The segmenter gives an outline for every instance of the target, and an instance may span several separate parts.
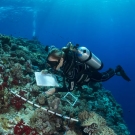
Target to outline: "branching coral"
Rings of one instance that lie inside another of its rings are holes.
[[[21,79],[23,75],[22,69],[22,65],[19,63],[15,63],[13,67],[10,69],[13,76],[18,79]]]
[[[39,125],[38,125],[40,122],[42,124],[43,121],[41,120],[48,121],[49,119],[49,117],[46,112],[40,109],[36,109],[34,113],[30,119],[30,124],[35,127],[37,126],[37,128],[41,126]],[[35,123],[39,123],[37,124]]]
[[[55,123],[51,122],[50,123],[50,118],[48,114],[46,114],[48,113],[42,110],[38,109],[37,109],[34,114],[31,118],[30,121],[30,125],[31,123],[32,127],[36,128],[38,132],[39,130],[40,133],[44,133],[46,135],[51,135],[54,131],[55,133]]]
[[[47,101],[49,106],[51,110],[56,111],[59,109],[59,106],[61,103],[60,99],[54,96],[52,96],[48,98]]]
[[[45,95],[41,94],[40,94],[37,99],[38,103],[41,105],[45,104],[46,100],[46,99]]]

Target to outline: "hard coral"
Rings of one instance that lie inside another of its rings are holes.
[[[35,109],[37,110],[35,111],[33,116],[31,117],[30,122],[31,126],[37,129],[38,132],[45,135],[52,135],[55,131],[56,133],[56,128],[60,128],[62,123],[61,122],[61,121],[55,118],[54,117],[53,115],[49,115],[48,113],[43,110],[39,109]]]
[[[97,124],[95,123],[91,124],[90,126],[86,126],[83,131],[85,132],[83,133],[89,133],[89,135],[96,135],[96,133],[99,133],[97,132],[101,130],[99,129]]]
[[[9,93],[6,89],[2,90],[0,88],[0,113],[5,113],[9,111]]]
[[[18,122],[21,120],[17,121],[16,118],[12,118],[7,115],[8,116],[4,115],[0,115],[0,135],[13,135],[13,130],[17,122]]]
[[[25,65],[25,70],[28,72],[33,72],[32,65],[32,64],[31,60],[28,60],[26,61],[24,67]]]
[[[0,38],[2,41],[3,48],[5,44],[11,45],[10,38],[10,37],[4,35],[0,35]]]
[[[2,64],[0,64],[0,72],[3,72],[4,70],[4,65]]]
[[[36,109],[34,113],[30,119],[30,122],[32,126],[38,129],[39,127],[42,128],[39,126],[43,124],[43,122],[41,121],[45,120],[43,121],[48,121],[49,120],[49,116],[48,116],[47,112],[44,111],[40,109]]]
[[[25,135],[23,134],[28,135],[39,135],[37,131],[35,131],[37,130],[30,127],[28,125],[24,125],[26,124],[22,121],[24,120],[22,120],[17,124],[16,125],[14,128],[14,134],[17,135]]]
[[[46,100],[46,99],[45,95],[41,94],[40,94],[37,99],[38,103],[41,105],[45,104]]]
[[[53,134],[55,130],[55,126],[54,123],[49,123],[51,122],[47,121],[44,123],[44,129],[42,131],[43,134],[48,135],[52,135]]]
[[[112,129],[106,126],[106,122],[105,119],[96,113],[94,112],[90,112],[88,113],[87,111],[83,111],[85,112],[81,112],[79,115],[79,118],[81,122],[81,126],[85,127],[83,131],[86,133],[88,133],[90,135],[100,135],[98,134],[103,135],[116,135]]]
[[[90,112],[84,111],[80,113],[79,114],[78,116],[80,121],[83,121],[89,118],[89,113]]]
[[[17,110],[19,111],[23,106],[23,105],[25,102],[25,101],[18,97],[14,95],[13,94],[13,98],[12,96],[10,103],[11,101],[11,105],[13,105],[16,109]],[[24,97],[25,91],[20,91],[19,95],[23,97]]]
[[[51,110],[56,111],[58,111],[59,107],[61,103],[60,98],[54,96],[50,96],[52,97],[49,97],[47,101],[48,101],[48,104]]]
[[[11,123],[10,124],[9,119],[0,117],[0,120],[1,126],[4,130],[8,130],[8,129],[12,128],[13,124],[12,126]]]
[[[100,135],[117,135],[112,129],[107,126],[106,126],[101,130]]]
[[[94,123],[96,123],[99,127],[107,125],[106,124],[106,123],[105,119],[96,113],[94,112],[90,112],[89,114],[89,118],[83,121],[82,122],[82,126],[89,126]]]
[[[65,135],[77,135],[74,131],[70,130],[69,130],[65,132]]]

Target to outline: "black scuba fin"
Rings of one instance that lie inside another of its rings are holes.
[[[123,76],[121,77],[127,81],[131,81],[129,77],[128,77],[123,69],[119,64],[118,66],[117,66],[115,71],[116,75],[118,75]]]

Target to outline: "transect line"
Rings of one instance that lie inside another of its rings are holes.
[[[79,120],[66,116],[64,116],[61,114],[57,113],[45,108],[40,106],[37,104],[35,104],[29,100],[26,99],[26,98],[19,96],[21,95],[15,94],[17,93],[11,90],[9,90],[11,93],[23,100],[32,105],[45,111],[55,115],[63,118],[66,119],[73,121],[79,122]]]

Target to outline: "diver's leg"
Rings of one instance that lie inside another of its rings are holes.
[[[97,71],[94,71],[91,76],[90,79],[90,81],[99,82],[103,82],[108,80],[115,75],[115,70],[114,70],[110,68],[110,69],[105,72],[101,73]]]
[[[123,69],[119,64],[114,71],[112,68],[111,68],[105,72],[101,73],[97,71],[94,71],[91,76],[90,79],[92,81],[99,82],[103,82],[108,80],[115,75],[122,76],[122,78],[126,80],[127,81],[131,81],[129,77],[128,77]]]

